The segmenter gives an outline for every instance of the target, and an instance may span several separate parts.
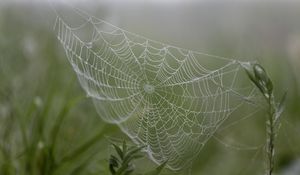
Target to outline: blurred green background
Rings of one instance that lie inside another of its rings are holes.
[[[57,39],[53,27],[56,15],[47,1],[0,1],[0,175],[21,174],[31,175],[36,174],[109,174],[108,167],[108,159],[112,151],[109,140],[116,138],[130,140],[116,126],[104,123],[98,115],[91,101],[82,90],[62,48]],[[300,2],[294,1],[266,1],[262,2],[254,1],[233,2],[215,1],[173,1],[169,0],[161,1],[114,1],[100,1],[78,2],[68,1],[67,4],[78,7],[92,14],[129,31],[145,36],[152,39],[193,50],[240,60],[255,60],[262,64],[269,73],[274,83],[276,96],[280,96],[287,90],[288,97],[283,119],[276,146],[276,174],[287,175],[300,175],[300,13]],[[238,174],[245,175],[264,174],[263,146],[265,139],[265,117],[262,111],[245,119],[241,112],[240,118],[230,119],[206,145],[190,169],[176,174],[185,174],[233,175]],[[146,169],[150,169],[155,165],[145,157],[136,163],[137,172],[142,172]],[[233,127],[225,127],[236,121]],[[167,170],[163,174],[175,174]],[[256,149],[245,149],[256,145]]]

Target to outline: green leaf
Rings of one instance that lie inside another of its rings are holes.
[[[118,168],[119,166],[119,162],[118,158],[112,155],[111,154],[109,161],[109,168],[112,175],[116,174],[116,172],[115,168]]]
[[[126,154],[124,157],[124,162],[128,162],[130,161],[127,161],[131,159],[132,161],[131,157],[135,155],[134,154],[140,151],[147,146],[145,145],[143,146],[142,146],[132,149],[127,153]]]
[[[119,165],[119,160],[116,156],[112,155],[111,155],[109,160],[109,164],[113,165],[111,166],[118,167]]]
[[[113,143],[112,144],[114,148],[118,154],[121,160],[122,159],[123,161],[124,155],[124,154],[120,147]]]

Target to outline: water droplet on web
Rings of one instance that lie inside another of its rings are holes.
[[[88,42],[87,44],[86,42],[86,47],[89,49],[91,49],[93,45],[93,43],[92,42]]]

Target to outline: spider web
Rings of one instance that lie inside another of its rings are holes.
[[[147,145],[145,150],[151,159],[157,163],[168,161],[167,165],[170,169],[178,170],[184,167],[199,153],[207,141],[216,131],[223,122],[236,111],[252,103],[256,97],[254,88],[246,78],[241,65],[246,63],[232,59],[196,52],[155,41],[127,31],[81,11],[75,10],[82,20],[79,26],[67,23],[65,19],[58,15],[54,27],[58,39],[63,46],[69,61],[77,75],[83,89],[92,99],[101,118],[107,122],[117,124],[136,144]]]

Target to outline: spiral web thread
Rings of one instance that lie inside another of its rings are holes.
[[[116,124],[138,145],[148,145],[145,149],[151,159],[157,163],[168,161],[167,165],[170,169],[179,170],[192,161],[198,154],[208,140],[225,120],[236,111],[246,105],[255,98],[255,89],[247,80],[241,67],[242,62],[236,60],[192,51],[151,40],[136,34],[126,31],[111,24],[81,11],[76,11],[84,21],[75,27],[68,24],[61,16],[57,16],[54,28],[72,66],[84,90],[92,99],[101,118],[107,122]]]

